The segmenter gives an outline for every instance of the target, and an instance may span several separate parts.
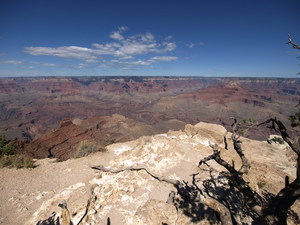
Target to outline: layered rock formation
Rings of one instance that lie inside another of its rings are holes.
[[[3,195],[1,195],[0,217],[0,223],[8,225],[13,224],[50,224],[60,216],[61,210],[58,205],[63,199],[67,201],[73,224],[165,224],[221,224],[220,220],[223,219],[230,224],[230,215],[228,209],[211,197],[205,191],[205,182],[209,180],[215,181],[215,187],[219,194],[233,193],[226,181],[220,177],[220,172],[225,169],[213,161],[208,162],[207,166],[198,167],[198,161],[211,154],[212,150],[209,144],[218,144],[223,158],[230,162],[234,161],[237,168],[242,163],[229,142],[229,150],[225,150],[223,140],[226,131],[224,127],[217,125],[204,123],[200,123],[194,126],[188,124],[183,131],[170,131],[165,134],[141,137],[133,141],[122,143],[118,143],[107,146],[107,152],[94,154],[84,158],[70,160],[58,163],[51,162],[47,159],[37,161],[39,166],[31,171],[25,170],[0,170],[1,188]],[[296,175],[294,163],[288,156],[291,152],[288,148],[253,140],[242,138],[245,154],[250,161],[251,167],[245,178],[253,189],[259,193],[277,193],[284,185],[284,179],[287,174],[292,178]],[[195,183],[203,193],[194,196],[194,201],[188,201],[183,197],[178,195],[173,183],[178,181],[185,184],[182,188],[190,193],[200,193],[196,190],[190,189]],[[233,215],[238,224],[250,224],[252,220],[251,216],[246,213]],[[235,199],[237,209],[243,203],[237,192],[231,196]],[[299,203],[293,207],[299,214]],[[91,167],[101,168],[96,171]]]
[[[194,124],[200,121],[218,123],[230,126],[228,118],[234,116],[240,119],[250,118],[263,119],[274,116],[287,123],[287,117],[295,112],[295,105],[299,102],[300,88],[299,79],[251,78],[208,78],[186,77],[49,77],[45,78],[14,78],[0,79],[0,133],[5,135],[10,139],[26,137],[28,139],[34,139],[56,127],[63,118],[80,119],[103,116],[110,116],[116,113],[146,124],[152,126],[161,127],[160,132],[166,132],[163,122],[173,120]],[[257,139],[262,134],[256,131],[252,133]]]
[[[60,122],[60,127],[46,134],[42,135],[34,141],[25,144],[25,145],[18,149],[19,152],[30,156],[34,158],[56,158],[60,160],[66,160],[70,158],[75,158],[84,156],[92,152],[101,151],[105,151],[105,146],[106,146],[115,142],[122,142],[136,139],[142,136],[158,133],[161,129],[154,126],[150,126],[140,122],[136,122],[121,115],[113,114],[112,116],[94,117],[84,120],[76,119],[72,121],[71,119],[65,119]],[[183,127],[183,123],[171,121],[172,126],[165,123],[165,129],[171,128],[175,128],[179,129]]]

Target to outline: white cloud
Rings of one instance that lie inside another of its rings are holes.
[[[205,46],[207,44],[203,43],[205,42],[199,41],[199,45],[201,46]]]
[[[192,48],[196,45],[194,43],[190,43],[188,44],[187,45],[188,48]]]
[[[85,63],[84,63],[80,63],[78,66],[79,69],[85,68],[89,65]]]
[[[149,60],[158,61],[174,61],[178,59],[178,57],[170,56],[155,56],[157,57],[153,57]]]
[[[24,61],[16,60],[7,60],[3,61],[0,61],[1,64],[12,64],[17,65],[24,64]]]
[[[170,56],[156,56],[154,57],[149,58],[151,59],[143,60],[129,61],[123,62],[125,61],[115,60],[111,60],[111,63],[118,64],[128,65],[127,66],[127,67],[134,66],[132,65],[139,66],[148,66],[161,61],[174,61],[178,59],[178,57]]]
[[[168,41],[172,39],[173,37],[170,35],[166,37],[165,38],[164,40]]]
[[[113,39],[120,40],[122,40],[125,38],[120,34],[122,33],[118,31],[116,31],[114,32],[109,36]]]
[[[146,60],[140,60],[136,61],[126,62],[126,64],[131,65],[138,65],[147,66],[152,64],[152,62],[148,60],[144,61]]]
[[[164,52],[173,51],[176,47],[176,43],[174,42],[163,42],[163,44],[165,47],[162,52]]]
[[[25,47],[24,50],[26,53],[37,56],[37,55],[52,56],[56,56],[61,58],[70,59],[79,59],[92,62],[96,61],[97,57],[93,54],[93,50],[88,48],[75,46],[65,46],[61,47],[54,48],[48,47]]]
[[[27,63],[37,65],[39,65],[47,67],[55,67],[58,65],[51,63],[45,63],[32,61]]]
[[[118,28],[120,31],[125,31],[129,28],[126,26],[122,26]]]
[[[192,49],[193,48],[196,46],[205,46],[205,43],[201,41],[200,41],[196,43],[190,42],[192,43],[187,43],[186,46],[187,47]]]
[[[123,38],[122,33],[128,29],[127,27],[123,26],[122,26],[118,28],[118,31],[113,31],[110,36],[112,39],[119,40],[119,41],[124,39],[124,36]]]
[[[48,67],[55,67],[57,65],[50,63],[42,63],[41,65]]]
[[[90,48],[77,46],[46,47],[25,47],[23,52],[37,56],[54,56],[66,59],[76,59],[81,60],[86,64],[99,62],[101,61],[105,64],[114,64],[145,66],[150,65],[159,61],[170,61],[177,60],[177,57],[165,56],[157,56],[144,60],[145,56],[149,54],[161,54],[174,51],[176,47],[176,43],[171,40],[171,36],[164,39],[161,42],[157,40],[153,34],[149,32],[142,34],[137,34],[130,36],[125,36],[124,33],[128,28],[123,26],[114,31],[109,35],[114,41],[106,43],[94,43]],[[112,56],[113,57],[120,61],[116,62],[110,61]],[[143,59],[138,59],[139,55],[143,57]],[[132,61],[127,61],[136,58],[136,60]],[[103,62],[104,58],[108,61]]]
[[[36,68],[34,66],[26,65],[27,66],[23,66],[20,68],[27,70],[31,70]]]

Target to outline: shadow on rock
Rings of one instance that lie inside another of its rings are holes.
[[[219,212],[213,209],[201,202],[200,194],[201,195],[202,195],[202,191],[194,184],[188,184],[188,182],[184,182],[184,184],[182,184],[178,185],[177,190],[177,196],[175,196],[174,201],[174,205],[176,206],[177,210],[182,212],[185,216],[189,217],[191,222],[193,223],[197,223],[201,221],[205,220],[209,222],[209,224],[221,224],[221,220]]]

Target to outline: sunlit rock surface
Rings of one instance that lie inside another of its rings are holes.
[[[183,131],[169,131],[168,133],[151,136],[145,136],[133,141],[108,145],[107,152],[93,154],[87,157],[57,163],[47,159],[37,161],[38,167],[30,170],[0,169],[1,189],[0,224],[12,225],[17,224],[52,224],[46,222],[58,220],[61,210],[58,205],[63,199],[67,201],[73,224],[94,224],[107,225],[109,220],[112,224],[196,224],[219,224],[214,210],[221,212],[219,216],[229,216],[225,208],[207,196],[199,196],[201,204],[195,204],[194,208],[184,207],[176,207],[172,204],[167,203],[170,192],[176,190],[172,184],[159,180],[150,175],[144,170],[133,171],[127,170],[117,173],[104,172],[90,168],[99,165],[115,170],[143,167],[158,177],[162,177],[183,182],[193,183],[192,174],[198,173],[197,178],[197,185],[202,189],[204,180],[215,178],[224,169],[213,161],[208,162],[209,166],[198,167],[199,161],[212,153],[209,144],[218,144],[223,158],[230,162],[234,161],[237,168],[240,164],[240,160],[232,148],[232,143],[228,140],[229,150],[224,149],[223,139],[226,132],[225,128],[219,125],[203,123],[199,123],[194,126],[188,124]],[[294,177],[295,169],[293,162],[289,161],[287,154],[290,150],[276,145],[242,138],[245,153],[251,164],[251,168],[245,179],[250,182],[251,187],[260,194],[264,189],[276,194],[284,185],[284,179],[286,175]],[[251,223],[251,218],[237,217],[240,223]],[[294,209],[300,211],[297,203]],[[260,182],[264,182],[264,187],[259,186]]]

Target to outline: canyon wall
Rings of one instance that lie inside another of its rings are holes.
[[[231,122],[230,117],[263,119],[274,116],[288,124],[287,117],[296,112],[296,106],[299,101],[300,89],[300,79],[252,78],[208,78],[186,77],[43,77],[39,78],[0,78],[0,133],[11,139],[24,138],[31,140],[59,126],[59,122],[65,118],[76,119],[83,119],[102,116],[110,116],[116,113],[154,127],[162,132],[166,132],[174,121],[178,124],[190,123],[195,124],[200,121],[218,123],[228,127]],[[260,138],[261,134],[253,132],[251,137]]]

